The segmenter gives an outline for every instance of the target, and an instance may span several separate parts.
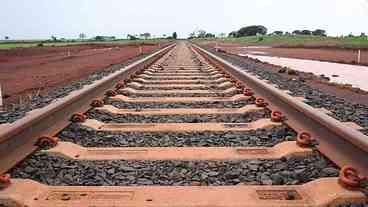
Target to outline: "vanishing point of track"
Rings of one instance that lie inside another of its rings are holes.
[[[368,138],[353,127],[352,123],[342,123],[328,116],[325,111],[308,106],[299,98],[290,96],[287,91],[283,91],[192,43],[179,41],[116,72],[40,109],[30,112],[26,117],[11,124],[0,125],[0,206],[94,206],[98,207],[129,206],[240,206],[248,207],[287,206],[299,207],[312,206],[332,206],[348,203],[361,203],[366,201],[368,166]]]

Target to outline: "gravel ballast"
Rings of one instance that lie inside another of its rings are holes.
[[[10,172],[12,178],[18,178],[31,179],[49,185],[86,186],[121,186],[144,185],[163,185],[167,186],[204,185],[218,186],[225,185],[291,185],[302,184],[323,177],[334,177],[338,176],[339,170],[330,162],[317,153],[307,157],[300,157],[284,158],[277,160],[265,160],[261,159],[236,161],[132,161],[119,160],[107,161],[84,161],[70,160],[59,157],[50,156],[45,154],[36,152],[13,169]]]
[[[235,91],[237,90],[227,93],[223,92],[219,93],[211,93],[210,89],[208,93],[168,93],[163,94],[157,93],[153,94],[147,93],[142,93],[138,94],[124,91],[118,91],[119,94],[134,98],[145,97],[231,97],[241,93],[239,92],[241,91]]]
[[[249,100],[237,101],[223,101],[203,102],[181,103],[135,103],[120,101],[113,100],[111,99],[106,99],[106,104],[110,104],[117,108],[124,109],[143,109],[150,108],[154,109],[165,108],[240,108],[250,104],[254,104],[254,101],[250,99]]]
[[[204,147],[221,147],[230,146],[234,147],[239,146],[249,147],[254,146],[260,146],[271,147],[281,142],[295,140],[296,135],[295,131],[284,125],[275,127],[268,129],[262,129],[239,132],[157,132],[113,132],[97,131],[93,129],[76,124],[72,124],[58,134],[58,137],[63,141],[69,141],[85,147],[187,147],[191,146]]]
[[[212,122],[237,123],[245,123],[255,121],[259,119],[266,118],[270,118],[270,112],[266,110],[259,111],[255,112],[251,112],[240,114],[214,114],[180,115],[176,114],[168,115],[144,115],[122,114],[115,114],[99,110],[90,110],[86,115],[91,119],[95,119],[101,121],[105,123],[189,123]]]
[[[204,85],[202,86],[190,86],[172,87],[168,87],[162,88],[151,86],[144,86],[138,87],[134,85],[130,85],[127,87],[132,88],[138,90],[168,90],[166,91],[173,90],[225,90],[231,87],[229,84],[229,86],[221,87],[215,85],[211,86]]]
[[[216,80],[220,78],[216,77],[205,76],[189,77],[184,77],[186,76],[179,77],[164,75],[166,76],[159,77],[155,76],[147,77],[143,77],[145,76],[139,77],[138,75],[138,78],[141,78],[147,80],[199,80],[197,81],[204,80]]]

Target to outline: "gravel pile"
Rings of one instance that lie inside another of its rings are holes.
[[[155,108],[153,109],[162,108],[240,108],[253,103],[254,101],[250,100],[236,101],[224,101],[204,102],[182,103],[132,103],[121,101],[117,101],[110,99],[106,99],[105,102],[118,108],[125,109],[134,109]]]
[[[306,84],[296,78],[286,78],[277,73],[272,71],[271,67],[255,63],[254,62],[238,56],[229,54],[218,53],[212,49],[206,49],[214,53],[232,63],[242,68],[246,71],[255,73],[256,74],[264,79],[268,80],[274,84],[278,85],[280,89],[292,91],[291,92],[293,96],[301,96],[307,99],[306,103],[314,107],[323,107],[327,109],[332,112],[331,116],[341,121],[348,121],[354,122],[361,126],[365,128],[362,132],[368,135],[368,106],[362,104],[350,103],[343,99],[312,88]]]
[[[208,185],[214,186],[229,185],[289,185],[302,184],[323,177],[333,177],[338,176],[339,170],[329,161],[317,153],[307,157],[302,157],[284,158],[277,160],[266,160],[262,159],[235,161],[127,161],[123,160],[103,161],[81,161],[65,159],[60,157],[50,156],[37,152],[10,171],[11,177],[16,178],[32,179],[48,185],[85,186],[121,186],[144,185],[163,185],[167,186]]]
[[[128,65],[137,60],[145,57],[150,54],[144,54],[127,60],[122,63],[114,65],[94,73],[83,79],[76,81],[72,82],[66,86],[57,88],[51,91],[45,95],[33,96],[29,103],[20,105],[18,104],[12,104],[9,108],[8,106],[8,111],[4,112],[0,112],[0,124],[7,123],[11,123],[25,116],[26,112],[39,108],[41,108],[49,104],[57,99],[67,96],[70,92],[81,89],[85,85],[91,84],[95,81],[100,79]],[[158,50],[156,50],[151,53],[153,53]]]
[[[296,135],[295,131],[284,125],[275,127],[268,129],[261,129],[242,132],[115,132],[99,131],[73,123],[58,134],[58,136],[61,140],[75,143],[87,147],[187,147],[191,146],[204,147],[218,147],[233,146],[231,147],[242,146],[246,147],[255,146],[262,146],[271,147],[281,142],[295,140]]]
[[[177,115],[179,114],[171,115],[144,115],[122,114],[116,114],[99,110],[92,110],[85,114],[91,119],[95,119],[107,123],[189,123],[212,122],[237,123],[245,123],[255,121],[259,119],[266,118],[270,118],[270,111],[264,110],[255,112],[251,112],[242,114],[221,114],[185,115]]]

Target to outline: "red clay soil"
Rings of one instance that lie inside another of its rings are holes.
[[[64,86],[72,81],[81,79],[96,71],[98,71],[115,64],[121,63],[139,54],[139,47],[136,45],[89,44],[83,45],[59,47],[25,48],[21,48],[6,50],[0,50],[0,82],[4,96],[9,98],[5,99],[6,103],[10,103],[17,102],[20,96],[24,96],[36,91],[46,92],[46,91],[59,86]],[[150,44],[142,45],[143,53],[150,52],[158,47],[158,45]]]
[[[263,52],[268,53],[264,55],[290,58],[307,59],[333,62],[351,64],[357,64],[357,59],[358,51],[352,49],[330,48],[281,48],[277,47],[273,48],[274,47],[266,48],[253,48],[249,49],[241,48],[239,47],[246,47],[246,45],[232,44],[219,44],[218,46],[226,50],[227,51],[235,54],[251,52]],[[368,50],[361,50],[361,60],[360,65],[368,65]],[[214,44],[210,44],[210,46],[214,46]]]

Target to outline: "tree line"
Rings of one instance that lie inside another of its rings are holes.
[[[76,39],[68,39],[60,37],[53,35],[48,39],[44,40],[44,42],[73,42],[86,40],[89,41],[111,41],[118,40],[120,39],[115,36],[110,36],[98,35],[87,39],[87,35],[84,33],[80,33]],[[148,39],[149,39],[153,36],[148,32],[144,32],[146,33],[132,35],[130,34],[127,35],[127,39],[131,40]],[[160,37],[153,37],[156,38],[177,39],[178,36],[176,32],[173,32],[171,36],[166,36],[168,35],[164,34]],[[4,40],[10,40],[10,36],[4,36]]]
[[[189,39],[198,38],[214,38],[215,36],[215,34],[205,32],[207,31],[200,29],[199,30],[195,30],[195,31],[189,34]]]
[[[262,35],[266,35],[268,31],[268,30],[265,26],[261,25],[253,25],[249,26],[243,27],[238,30],[230,32],[227,36],[229,37],[236,38],[250,36]],[[308,35],[323,36],[327,36],[325,30],[319,29],[315,29],[317,30],[295,30],[292,32],[275,31],[270,34],[281,35]],[[217,36],[212,33],[209,33],[202,29],[199,29],[189,34],[189,39],[196,38],[213,38]],[[220,33],[217,37],[223,38],[226,37],[226,33]]]
[[[134,35],[128,34],[127,37],[130,41],[131,40],[147,39],[151,38],[151,34],[147,32],[145,33],[143,33],[139,35]],[[168,36],[164,34],[161,38],[170,39],[177,39],[177,33],[175,32],[173,32],[171,36]]]
[[[230,37],[236,37],[234,38],[248,36],[263,35],[267,34],[267,30],[268,31],[266,27],[262,25],[250,25],[252,26],[243,27],[236,31],[231,32],[227,35]],[[289,34],[298,35],[308,35],[323,36],[327,36],[326,33],[326,31],[322,29],[310,30],[305,29],[303,30],[295,30],[292,32],[275,31],[272,33],[270,34],[281,35],[291,35]]]

